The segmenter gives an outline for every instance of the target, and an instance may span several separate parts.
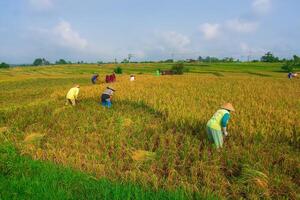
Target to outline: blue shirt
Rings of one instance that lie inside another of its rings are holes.
[[[92,80],[92,83],[96,83],[95,82],[98,77],[99,76],[94,75],[91,80]]]
[[[228,113],[226,113],[223,117],[221,121],[221,127],[226,127],[229,119],[230,119],[230,114]]]

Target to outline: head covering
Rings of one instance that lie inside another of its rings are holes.
[[[107,89],[109,89],[113,91],[115,91],[115,89],[113,87],[109,86],[107,86]]]
[[[226,103],[222,105],[221,108],[224,109],[231,111],[235,111],[235,110],[231,103]]]
[[[79,88],[80,88],[80,85],[79,84],[75,84],[74,87]]]

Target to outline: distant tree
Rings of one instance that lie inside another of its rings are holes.
[[[166,63],[173,63],[175,61],[172,59],[168,59],[162,62]]]
[[[172,70],[174,74],[176,74],[180,75],[184,73],[184,64],[181,62],[179,62],[173,65],[171,70]]]
[[[44,58],[42,58],[42,65],[50,65],[50,62]]]
[[[234,62],[234,59],[231,57],[226,57],[221,60],[224,62]]]
[[[198,60],[199,62],[203,62],[203,58],[200,56],[199,55]]]
[[[296,55],[295,56],[294,54],[293,59],[290,60],[285,63],[282,67],[283,70],[289,72],[294,72],[294,70],[300,68],[300,57]]]
[[[186,62],[191,63],[195,63],[197,61],[194,59],[187,59]]]
[[[51,63],[44,58],[38,58],[34,60],[33,65],[34,66],[51,65],[49,64]]]
[[[203,62],[210,62],[208,63],[213,62],[220,62],[220,61],[217,57],[213,57],[207,56],[204,60],[203,58]]]
[[[261,61],[264,62],[279,62],[279,58],[274,56],[271,52],[267,52],[264,56],[261,57]]]
[[[300,64],[300,57],[296,55],[294,55],[293,58],[294,62],[298,64]]]
[[[0,68],[8,68],[11,67],[7,64],[3,62],[0,64]]]
[[[122,59],[124,60],[120,63],[129,63],[129,60],[127,59]]]
[[[56,61],[56,64],[63,65],[68,64],[67,61],[66,61],[63,59],[58,59],[60,60]]]
[[[103,64],[103,61],[98,61],[97,64]]]

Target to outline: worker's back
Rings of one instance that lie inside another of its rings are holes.
[[[229,112],[227,110],[223,109],[219,109],[208,122],[207,125],[209,127],[216,130],[221,130],[221,121],[224,115],[228,113],[229,115]]]
[[[66,98],[69,99],[76,99],[78,95],[79,91],[79,88],[78,87],[74,87],[70,89],[67,94]]]

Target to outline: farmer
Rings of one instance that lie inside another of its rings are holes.
[[[74,87],[69,90],[66,96],[66,105],[72,104],[70,105],[74,106],[76,105],[77,97],[78,99],[79,90],[80,86],[77,84],[75,85],[74,86]]]
[[[135,80],[135,76],[134,75],[130,75],[130,81],[134,81]]]
[[[288,78],[291,79],[293,78],[293,73],[291,72],[288,73]]]
[[[235,110],[231,103],[225,103],[213,116],[208,122],[207,125],[207,132],[209,140],[212,142],[216,145],[216,148],[221,148],[223,145],[223,133],[226,137],[228,134],[228,133],[226,129],[228,121],[230,117],[230,112],[236,111]]]
[[[110,83],[110,75],[106,75],[105,81],[106,83]]]
[[[114,72],[111,76],[111,81],[114,82],[116,81],[116,76]]]
[[[96,75],[93,75],[91,79],[92,83],[92,84],[96,84],[98,80],[99,74],[94,74]]]
[[[101,96],[101,100],[102,106],[110,108],[112,105],[111,100],[112,96],[115,91],[112,87],[108,86],[104,92],[103,92]]]

